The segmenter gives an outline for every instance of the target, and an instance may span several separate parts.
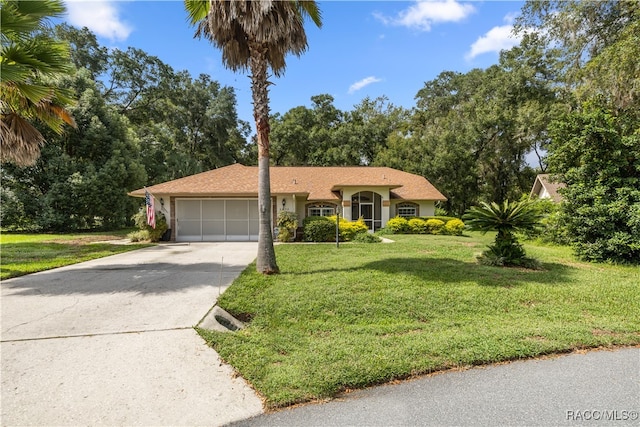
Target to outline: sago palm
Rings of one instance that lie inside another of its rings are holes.
[[[515,234],[519,232],[534,231],[539,225],[542,215],[535,202],[530,200],[523,200],[516,202],[511,202],[507,200],[500,204],[494,202],[490,204],[483,201],[479,206],[471,207],[463,217],[468,228],[472,230],[485,233],[489,231],[498,231],[493,244],[489,246],[489,250],[483,253],[481,261],[494,265],[517,265],[531,267],[535,266],[535,261],[526,257],[524,249],[520,244]]]
[[[184,0],[191,24],[197,26],[196,36],[207,38],[222,51],[223,64],[234,71],[250,70],[251,77],[253,104],[257,135],[259,176],[258,181],[259,225],[259,243],[257,261],[257,270],[262,273],[269,274],[278,272],[271,229],[271,204],[269,166],[269,128],[268,69],[276,76],[280,76],[284,71],[286,64],[286,55],[290,53],[300,56],[308,47],[304,24],[305,18],[310,17],[317,26],[321,26],[320,14],[315,1],[281,0],[242,1],[238,0]]]
[[[56,87],[54,83],[55,79],[69,72],[72,68],[68,46],[46,35],[47,18],[60,16],[65,10],[61,0],[29,1],[0,0],[1,35],[0,66],[0,134],[1,138],[0,155],[2,162],[11,162],[22,166],[34,164],[40,153],[40,149],[46,138],[34,127],[33,122],[40,121],[57,133],[62,133],[64,123],[75,125],[72,117],[65,108],[71,103],[70,92]]]

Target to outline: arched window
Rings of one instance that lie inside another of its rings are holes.
[[[315,203],[313,204],[307,205],[307,216],[330,216],[335,214],[335,205],[326,203]]]
[[[414,217],[419,215],[418,206],[417,204],[409,202],[404,202],[396,205],[396,215],[402,217]]]

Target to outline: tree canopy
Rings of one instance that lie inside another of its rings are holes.
[[[0,161],[22,165],[32,165],[37,159],[45,138],[37,128],[36,123],[42,123],[58,134],[62,133],[64,124],[75,125],[74,120],[66,109],[72,102],[71,92],[59,87],[56,81],[71,70],[68,45],[48,34],[48,22],[52,18],[61,16],[65,10],[62,0],[29,1],[1,0],[0,5],[1,38],[0,54]]]
[[[199,32],[222,50],[225,63],[233,70],[251,70],[255,128],[253,136],[249,124],[237,119],[235,92],[207,75],[192,76],[186,71],[176,71],[160,59],[134,47],[118,51],[100,45],[92,31],[61,25],[49,29],[46,18],[61,13],[60,1],[28,2],[2,0],[2,192],[2,226],[12,228],[70,229],[118,226],[129,222],[137,203],[126,196],[126,191],[237,162],[259,165],[263,174],[270,165],[373,165],[393,167],[427,177],[449,200],[438,207],[458,216],[481,202],[503,203],[529,193],[536,173],[549,173],[566,185],[558,217],[579,256],[593,261],[639,262],[640,186],[640,60],[640,1],[526,1],[516,27],[523,40],[518,46],[501,52],[498,62],[490,67],[460,72],[445,70],[416,89],[415,105],[408,108],[394,106],[387,97],[365,98],[348,110],[339,109],[330,94],[315,94],[308,103],[271,116],[269,112],[267,70],[279,77],[284,71],[286,53],[301,54],[306,48],[305,19],[321,22],[315,2],[229,2],[186,0],[186,5]],[[7,133],[12,129],[30,129],[40,135],[22,149]],[[264,228],[269,228],[269,188],[261,185]],[[41,158],[30,167],[19,167],[34,161],[44,139]],[[36,58],[48,59],[51,63],[36,69]],[[61,126],[75,117],[76,129]],[[268,184],[268,177],[261,174],[261,183]]]
[[[140,202],[126,195],[130,190],[242,161],[246,150],[247,124],[237,119],[234,88],[222,86],[205,74],[194,78],[186,71],[177,72],[159,59],[138,49],[110,50],[100,45],[90,30],[61,25],[46,31],[70,46],[67,74],[56,79],[56,89],[73,95],[78,101],[67,109],[78,125],[62,134],[34,123],[47,141],[40,158],[30,168],[4,163],[2,170],[2,227],[50,230],[73,230],[120,227],[129,223]]]
[[[640,100],[638,96],[640,85],[640,1],[604,1],[600,2],[554,1],[540,2],[528,1],[519,20],[519,31],[536,33],[546,44],[546,50],[559,52],[558,60],[562,73],[557,80],[571,95],[571,108],[556,117],[549,125],[549,169],[566,187],[563,191],[564,200],[560,215],[578,255],[587,260],[640,263],[640,141]]]

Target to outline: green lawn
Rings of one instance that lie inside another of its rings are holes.
[[[290,244],[276,246],[278,263],[283,273],[274,277],[255,274],[255,266],[250,266],[222,296],[220,305],[240,318],[251,319],[248,328],[236,333],[222,333],[200,330],[201,335],[262,394],[268,407],[276,407],[314,399],[330,397],[346,389],[357,388],[439,370],[529,357],[590,347],[640,344],[640,269],[636,267],[590,264],[576,261],[568,248],[525,245],[528,254],[542,261],[544,270],[536,271],[480,266],[475,259],[492,237],[474,234],[470,237],[434,236],[392,236],[396,244],[342,244],[339,249],[330,244],[308,245]]]
[[[115,245],[107,243],[95,243],[102,241],[118,239],[123,239],[130,230],[124,230],[115,232],[63,234],[39,234],[5,233],[0,234],[0,279],[5,279],[103,257],[149,246],[148,244],[120,245]]]

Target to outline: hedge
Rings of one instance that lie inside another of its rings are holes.
[[[336,235],[336,216],[324,217],[308,217],[303,220],[304,234],[304,240],[308,242],[324,242],[335,241]],[[339,241],[351,241],[359,234],[368,232],[368,228],[362,218],[354,222],[341,218],[339,225]]]
[[[438,234],[461,235],[465,227],[464,222],[457,218],[442,216],[418,217],[406,218],[397,216],[388,220],[385,230],[395,234]]]

